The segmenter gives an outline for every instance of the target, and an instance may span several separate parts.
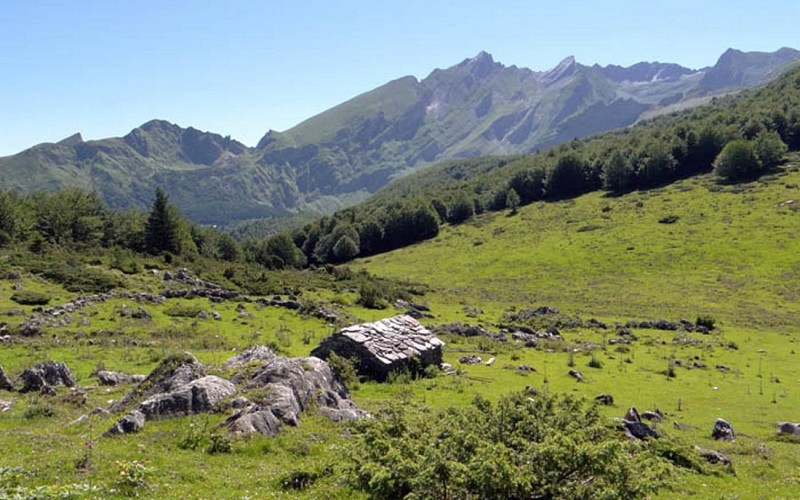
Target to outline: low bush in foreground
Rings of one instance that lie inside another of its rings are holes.
[[[355,431],[348,477],[354,486],[377,498],[589,498],[643,498],[664,486],[674,467],[647,442],[628,442],[620,432],[609,427],[594,405],[572,396],[552,396],[531,392],[520,392],[504,397],[495,405],[479,397],[467,408],[446,410],[441,412],[411,411],[398,405],[391,406],[374,418],[358,423]]]

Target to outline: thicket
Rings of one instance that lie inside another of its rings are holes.
[[[667,445],[623,439],[620,431],[609,427],[594,405],[570,395],[555,396],[534,392],[518,392],[505,396],[495,405],[478,396],[470,407],[449,409],[438,412],[410,410],[403,405],[391,405],[372,419],[361,420],[354,426],[348,477],[353,486],[375,498],[643,498],[663,487],[674,467],[672,462],[664,458]],[[674,447],[669,452],[678,456],[691,456],[689,451]]]

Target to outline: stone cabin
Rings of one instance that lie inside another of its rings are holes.
[[[429,365],[437,365],[441,363],[443,342],[435,336],[415,319],[408,315],[400,315],[374,322],[355,325],[344,328],[323,340],[318,347],[311,352],[312,356],[327,359],[331,352],[349,359],[355,359],[358,373],[363,377],[378,381],[385,381],[389,374],[394,371],[423,369]]]

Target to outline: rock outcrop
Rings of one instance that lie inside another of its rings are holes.
[[[138,410],[145,415],[147,420],[184,416],[213,411],[215,405],[236,394],[236,388],[230,381],[211,375],[194,380],[167,393],[157,394],[140,403]]]
[[[51,392],[52,387],[57,386],[75,387],[75,379],[66,364],[62,362],[47,361],[26,369],[20,374],[19,378],[22,383],[22,387],[18,392],[25,393],[39,391],[43,391]]]
[[[327,363],[318,358],[280,358],[268,347],[258,346],[247,350],[227,361],[222,367],[235,372],[231,381],[214,375],[205,375],[205,368],[190,354],[167,358],[122,400],[112,406],[112,411],[130,411],[105,433],[109,436],[139,431],[147,421],[218,411],[236,410],[224,423],[231,433],[257,432],[270,436],[275,436],[283,425],[298,426],[302,412],[313,410],[335,421],[355,419],[367,415],[353,404],[345,387],[334,375]],[[251,392],[246,399],[241,397],[231,400],[238,392],[237,385]]]
[[[114,386],[124,384],[128,384],[141,383],[146,379],[146,375],[137,374],[131,375],[118,372],[101,370],[97,373],[97,377],[101,385],[110,386]]]

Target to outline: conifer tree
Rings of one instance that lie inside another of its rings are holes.
[[[145,240],[146,250],[151,253],[156,254],[167,252],[180,255],[181,247],[180,222],[176,209],[169,202],[167,194],[162,188],[158,187],[155,193],[155,198],[149,215],[147,220],[145,232]]]

